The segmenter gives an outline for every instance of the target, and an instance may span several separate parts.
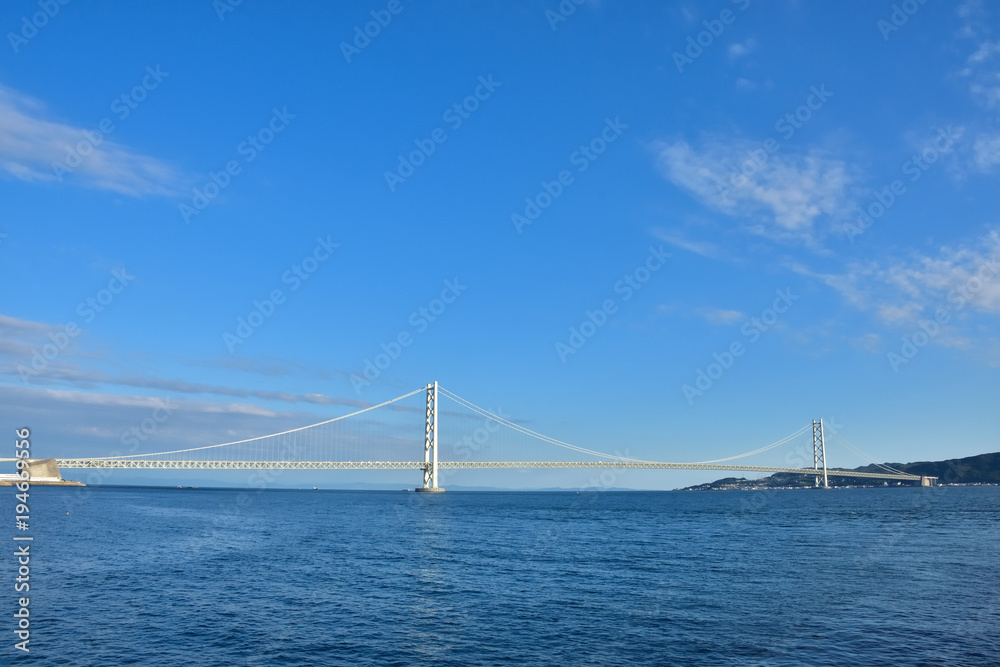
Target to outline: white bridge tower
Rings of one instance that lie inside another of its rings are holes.
[[[426,386],[425,440],[423,479],[423,487],[415,490],[422,492],[442,492],[446,489],[438,487],[438,383],[435,382]]]
[[[820,477],[818,473],[820,466],[822,462],[822,488],[829,488],[828,481],[823,427],[822,419],[818,421],[813,420],[812,424],[813,430],[814,468],[817,472],[815,479],[815,486],[820,488]]]

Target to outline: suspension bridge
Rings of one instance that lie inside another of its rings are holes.
[[[933,485],[937,478],[915,476],[868,459],[879,468],[876,472],[828,469],[822,419],[816,421],[771,444],[743,454],[715,460],[680,463],[644,460],[596,451],[546,436],[510,419],[471,403],[434,382],[391,400],[343,416],[286,431],[219,444],[154,453],[85,458],[61,458],[29,461],[29,473],[33,477],[59,477],[63,469],[199,469],[244,470],[413,470],[422,472],[422,485],[416,491],[441,492],[441,471],[485,469],[527,470],[532,469],[671,469],[763,473],[783,473],[812,476],[816,487],[828,487],[829,475]],[[737,461],[783,446],[797,438],[807,438],[811,429],[813,468],[745,464]],[[440,417],[444,414],[464,436],[456,436],[448,458],[439,457]],[[423,416],[422,439],[416,423],[421,412]],[[442,399],[449,401],[451,410],[439,409]],[[414,405],[417,394],[424,394],[420,405]],[[415,456],[422,446],[422,459]]]

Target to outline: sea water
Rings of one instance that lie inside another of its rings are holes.
[[[12,613],[21,595],[30,595],[30,661],[48,665],[489,665],[532,664],[584,665],[888,665],[1000,663],[1000,487],[967,487],[694,492],[456,492],[262,491],[96,487],[89,490],[35,487],[31,491],[31,593],[15,593],[16,557],[3,557],[9,572],[5,607]],[[1,662],[17,659],[15,620],[9,613]]]

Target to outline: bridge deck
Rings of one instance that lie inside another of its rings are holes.
[[[134,469],[209,469],[356,470],[424,470],[428,464],[420,461],[220,461],[80,458],[76,459],[56,459],[59,469],[101,468]],[[670,469],[822,475],[822,470],[795,468],[730,464],[674,463],[666,462],[624,461],[556,462],[486,462],[438,461],[439,469]],[[865,478],[904,481],[919,481],[922,477],[918,475],[852,471],[829,468],[827,472],[831,476]]]

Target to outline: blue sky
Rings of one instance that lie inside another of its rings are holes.
[[[168,400],[171,413],[140,446],[146,452],[211,444],[305,425],[394,397],[435,380],[467,399],[582,447],[674,462],[715,459],[758,448],[821,417],[879,461],[914,461],[997,451],[1000,288],[997,175],[1000,171],[1000,17],[990,3],[737,2],[301,3],[297,5],[199,0],[162,4],[20,1],[5,4],[0,62],[0,276],[0,416],[7,429],[30,425],[37,456],[97,456],[120,448],[123,435]],[[454,483],[581,487],[591,476],[571,472],[470,474]],[[664,489],[714,478],[714,473],[635,473],[614,485]],[[291,483],[379,481],[413,486],[416,474],[289,476]],[[409,342],[387,366],[361,383],[365,366],[401,335]],[[865,463],[844,449],[830,449],[833,466]],[[116,473],[115,482],[154,479]]]

